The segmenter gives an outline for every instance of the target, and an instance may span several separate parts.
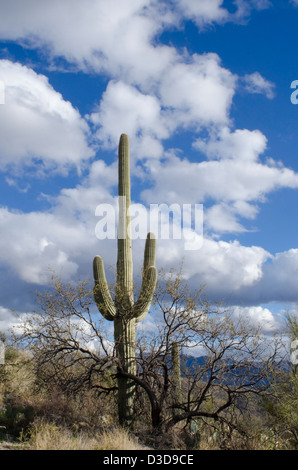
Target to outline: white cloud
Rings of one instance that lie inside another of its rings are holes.
[[[281,253],[271,254],[267,253],[260,265],[261,270],[260,275],[257,281],[250,284],[239,286],[239,290],[230,290],[231,295],[229,296],[228,291],[222,291],[222,296],[234,304],[247,306],[252,305],[268,304],[276,302],[282,303],[285,305],[298,302],[297,290],[298,276],[298,249],[290,249]],[[219,289],[212,286],[210,293],[218,298]],[[208,284],[206,287],[209,292]]]
[[[143,190],[142,197],[149,203],[163,202],[168,203],[176,202],[181,203],[202,203],[209,198],[215,201],[226,202],[243,202],[262,201],[267,193],[282,187],[298,188],[298,175],[292,170],[259,162],[228,159],[216,161],[205,161],[197,163],[190,162],[186,159],[183,160],[171,155],[165,162],[150,161],[151,176],[155,183],[152,189]]]
[[[19,314],[17,314],[9,309],[2,306],[0,306],[0,333],[4,333],[8,336],[10,328],[12,328],[19,320]]]
[[[223,6],[223,0],[177,0],[171,2],[152,0],[112,0],[108,2],[103,0],[63,0],[54,0],[42,3],[38,0],[9,0],[1,0],[0,38],[25,42],[27,46],[37,48],[46,47],[48,57],[54,60],[61,57],[83,70],[106,71],[111,77],[148,88],[159,81],[161,76],[167,74],[168,70],[180,57],[175,48],[158,43],[158,35],[165,29],[179,26],[184,19],[192,19],[200,26],[214,22],[237,21],[248,15],[253,8],[266,7],[266,0],[250,1],[237,0],[237,13],[230,14]]]
[[[95,207],[101,202],[109,202],[115,206],[115,200],[108,192],[109,185],[113,182],[113,177],[103,189],[99,183],[111,172],[112,168],[94,164],[93,174],[80,185],[74,188],[62,190],[59,196],[53,200],[53,207],[51,213],[30,212],[26,214],[2,208],[0,212],[1,233],[0,250],[0,264],[5,270],[7,279],[14,278],[13,284],[24,280],[27,284],[47,285],[51,273],[48,268],[53,269],[66,280],[70,279],[92,277],[92,258],[99,253],[104,259],[107,274],[111,280],[117,256],[117,240],[98,240],[95,235],[95,230],[98,219],[95,215]],[[260,246],[243,246],[237,241],[211,240],[206,233],[201,249],[186,252],[184,240],[157,240],[157,266],[166,269],[171,269],[184,260],[183,269],[190,286],[197,289],[201,284],[206,284],[206,292],[211,299],[234,301],[245,303],[270,302],[275,300],[292,301],[297,298],[298,266],[298,250],[291,250],[274,256]],[[144,240],[133,240],[134,276],[136,281],[143,261]],[[7,303],[11,294],[11,302],[17,309],[21,309],[25,292],[21,288],[17,300],[14,291],[5,293]],[[236,209],[253,218],[254,210],[245,202]],[[95,184],[90,186],[91,180]]]
[[[106,90],[98,107],[90,117],[91,122],[99,127],[97,134],[98,139],[106,146],[114,148],[118,145],[119,137],[122,133],[128,134],[130,139],[131,153],[139,158],[161,157],[163,148],[159,140],[169,137],[169,131],[166,122],[161,113],[161,105],[156,97],[147,94],[143,94],[134,87],[121,82],[110,81]]]
[[[222,22],[228,19],[229,15],[227,10],[222,7],[223,0],[199,0],[201,1],[193,0],[176,0],[177,6],[181,9],[181,13],[184,17],[194,19],[198,26],[202,26],[213,22]]]
[[[183,19],[193,18],[199,25],[212,22],[221,22],[225,19],[233,21],[235,16],[239,18],[253,8],[266,7],[267,0],[246,1],[238,0],[238,14],[228,14],[227,10],[222,7],[223,0],[175,0],[174,4],[171,2],[151,0],[111,0],[107,2],[103,0],[86,0],[82,2],[78,0],[54,0],[42,3],[38,0],[9,0],[1,0],[0,37],[4,39],[25,41],[31,46],[48,45],[49,53],[57,57],[62,56],[71,62],[76,62],[82,69],[87,66],[99,69],[108,69],[118,73],[124,70],[128,72],[127,64],[144,77],[150,70],[154,73],[165,68],[173,49],[161,46],[153,47],[152,44],[157,34],[168,25],[175,26]]]
[[[237,9],[231,14],[228,9],[228,4],[222,0],[175,0],[175,2],[182,18],[194,20],[198,27],[201,29],[211,24],[216,23],[223,24],[227,22],[242,22],[248,19],[253,9],[262,10],[270,7],[271,3],[270,0],[233,0],[233,6]]]
[[[293,170],[283,167],[280,163],[268,158],[261,160],[261,155],[266,151],[267,139],[259,130],[251,131],[245,129],[232,131],[224,126],[217,134],[212,132],[206,140],[198,139],[193,146],[205,154],[210,161],[194,162],[180,158],[174,154],[170,154],[162,161],[151,161],[146,164],[153,183],[152,188],[143,190],[142,196],[147,203],[203,203],[208,202],[204,211],[206,228],[214,234],[223,233],[236,233],[246,230],[238,219],[243,218],[253,220],[259,212],[258,203],[264,202],[267,194],[280,188],[298,188],[298,175]]]
[[[49,282],[50,273],[49,268],[57,269],[57,271],[63,270],[63,273],[67,279],[78,271],[78,266],[72,255],[72,250],[77,250],[82,240],[87,238],[83,227],[79,226],[76,230],[71,226],[50,214],[35,213],[33,212],[28,214],[11,212],[3,207],[0,211],[1,234],[2,233],[0,244],[0,257],[2,264],[4,263],[11,269],[23,280],[29,283],[42,284]]]
[[[204,223],[207,228],[213,233],[219,234],[220,233],[241,233],[247,230],[237,221],[237,215],[236,211],[232,207],[227,204],[223,203],[218,203],[220,204],[215,204],[208,209],[205,209],[204,214]]]
[[[198,129],[212,125],[216,126],[227,125],[229,121],[229,112],[236,85],[236,78],[226,69],[221,66],[219,57],[215,54],[206,54],[201,56],[197,55],[181,58],[167,67],[166,72],[159,77],[159,81],[151,86],[151,92],[145,92],[132,85],[121,81],[111,80],[108,85],[93,113],[89,116],[90,122],[98,128],[96,136],[105,147],[116,147],[120,135],[124,132],[128,134],[130,138],[132,156],[140,159],[145,158],[161,158],[164,154],[162,141],[171,136],[176,130],[181,128]]]
[[[257,9],[257,10],[261,10],[269,8],[273,5],[272,4],[271,0],[248,0],[248,3],[250,3],[251,7]]]
[[[30,187],[30,184],[26,183],[25,183],[24,187],[20,187],[18,183],[15,179],[8,177],[6,177],[5,180],[8,185],[15,188],[20,192],[23,193],[27,193]]]
[[[228,242],[211,240],[204,236],[203,246],[200,250],[191,252],[185,252],[184,257],[184,266],[191,285],[197,287],[201,284],[205,284],[207,291],[217,296],[218,300],[222,296],[228,297],[236,294],[239,289],[245,286],[254,286],[262,277],[262,269],[263,265],[270,255],[267,251],[260,247],[254,246],[249,247],[243,246],[237,241]]]
[[[81,161],[93,155],[93,151],[88,145],[87,141],[88,127],[85,121],[81,117],[78,111],[58,93],[54,90],[45,76],[38,74],[31,69],[18,63],[13,63],[7,60],[0,60],[0,79],[5,83],[5,104],[0,107],[1,126],[0,131],[0,165],[2,169],[8,166],[29,165],[41,159],[44,166],[62,169],[70,165],[80,166]]]
[[[236,86],[236,76],[221,66],[219,57],[215,54],[190,55],[185,51],[181,54],[176,49],[155,42],[156,35],[171,23],[176,25],[180,10],[172,11],[167,3],[144,0],[128,0],[125,4],[119,0],[112,0],[108,3],[98,0],[88,0],[88,9],[77,0],[48,2],[43,8],[34,0],[27,2],[26,7],[18,0],[3,4],[5,22],[0,20],[0,37],[26,41],[33,47],[48,45],[50,54],[54,57],[63,57],[85,70],[93,69],[99,72],[105,71],[112,78],[97,108],[92,115],[92,121],[99,126],[99,137],[102,142],[115,144],[121,132],[127,132],[139,157],[160,157],[163,152],[162,141],[178,128],[194,128],[199,129],[203,126],[229,124],[229,112]],[[30,147],[28,141],[36,143],[33,149],[29,148],[27,153],[45,160],[80,160],[82,154],[88,156],[89,151],[79,140],[88,129],[86,124],[70,105],[50,87],[44,76],[31,74],[31,80],[40,82],[41,96],[36,97],[32,91],[26,104],[26,120],[31,129],[40,123],[34,138],[26,131],[27,141],[21,133],[14,141],[16,156],[21,148]],[[188,7],[207,20],[219,18],[217,11],[222,15],[221,1],[199,2],[199,8],[194,2]],[[45,145],[42,136],[46,134],[45,127],[49,134],[53,128],[58,136]],[[51,114],[42,104],[49,101],[57,104]],[[67,105],[70,109],[62,127],[58,115],[65,113]],[[65,149],[65,142],[73,142],[72,149]],[[64,138],[74,130],[74,136]],[[33,111],[32,99],[37,106]],[[12,153],[14,147],[6,145]],[[19,16],[15,19],[15,10]],[[60,134],[65,137],[59,140]]]
[[[233,315],[237,318],[242,318],[245,320],[251,321],[254,326],[260,327],[263,333],[273,333],[281,330],[281,323],[279,317],[275,315],[267,308],[259,306],[249,306],[245,307],[237,306],[233,308]]]
[[[235,0],[234,3],[237,8],[236,12],[230,15],[230,21],[241,22],[247,21],[253,9],[260,10],[266,9],[271,7],[272,5],[271,1],[269,0]]]
[[[292,249],[282,252],[276,254],[272,257],[271,261],[264,266],[264,275],[261,282],[257,287],[254,293],[256,299],[265,302],[273,297],[279,301],[297,301],[298,264],[298,248],[292,248]]]
[[[197,128],[204,125],[226,123],[228,122],[228,115],[235,89],[236,80],[230,71],[221,67],[219,57],[215,54],[193,55],[187,63],[178,62],[168,69],[160,86],[161,103],[172,111],[167,118],[173,119],[177,122],[176,127],[179,125],[184,127],[193,126]]]
[[[74,188],[63,189],[57,197],[52,199],[52,212],[33,212],[25,213],[12,211],[3,207],[0,212],[1,233],[0,250],[0,262],[21,279],[28,283],[45,284],[49,281],[49,267],[63,273],[63,277],[67,279],[79,276],[90,276],[93,257],[97,254],[103,255],[106,266],[116,264],[116,240],[98,240],[95,235],[95,230],[98,219],[95,215],[97,205],[104,202],[115,206],[115,201],[110,191],[115,181],[114,177],[115,171],[114,164],[110,167],[99,161],[93,163],[89,177]],[[185,240],[158,240],[157,263],[159,267],[171,268],[184,258],[186,275],[192,283],[195,278],[197,283],[207,283],[208,288],[222,295],[225,289],[232,291],[257,282],[262,274],[262,265],[269,255],[262,247],[245,247],[236,242],[226,242],[210,240],[206,235],[201,250],[185,251]],[[133,241],[133,254],[135,263],[141,267],[144,247],[144,239]],[[238,211],[250,212],[249,207],[243,206]]]
[[[245,88],[248,92],[255,94],[265,94],[268,99],[273,99],[275,95],[274,90],[275,86],[274,83],[270,82],[271,81],[265,79],[259,72],[253,72],[255,73],[245,75],[242,80]]]
[[[75,64],[82,69],[93,69],[99,71],[105,70],[115,76],[129,76],[131,80],[143,80],[150,76],[158,74],[161,69],[163,70],[174,50],[163,46],[156,47],[151,46],[151,42],[163,23],[167,20],[169,14],[160,15],[158,3],[145,0],[112,0],[108,2],[100,0],[70,0],[45,2],[41,4],[39,0],[30,0],[25,3],[21,0],[12,0],[8,2],[1,0],[0,37],[7,39],[25,40],[31,47],[48,46],[49,56],[56,57],[62,56],[68,61]]]
[[[5,267],[7,272],[27,283],[44,285],[48,283],[53,270],[62,275],[64,280],[92,277],[92,258],[97,254],[103,255],[108,266],[115,263],[117,245],[115,240],[97,240],[95,230],[99,219],[95,216],[96,207],[102,203],[108,203],[116,207],[116,201],[112,194],[112,187],[117,184],[117,168],[115,164],[109,166],[100,159],[90,164],[88,176],[76,187],[62,189],[57,196],[48,196],[48,201],[52,207],[49,211],[41,212],[36,211],[29,212],[15,211],[4,207],[0,208],[0,228],[1,232],[0,249],[0,267]]]
[[[130,138],[132,155],[141,158],[161,158],[164,154],[162,142],[173,134],[177,129],[186,128],[194,128],[198,129],[212,125],[218,126],[229,124],[229,112],[236,85],[236,78],[227,70],[221,67],[219,57],[215,54],[206,54],[201,56],[197,55],[179,60],[169,66],[166,72],[159,77],[159,82],[151,87],[152,93],[147,93],[130,84],[114,80],[110,81],[99,103],[89,118],[91,123],[97,127],[97,137],[102,144],[107,147],[115,147],[118,143],[119,135],[124,132],[128,134]]]
[[[215,203],[209,208],[204,207],[204,226],[206,231],[212,233],[213,237],[218,238],[221,234],[228,233],[233,233],[235,234],[249,231],[248,229],[241,224],[238,219],[242,218],[250,220],[254,220],[259,212],[259,207],[254,204],[241,200],[240,200],[228,203],[224,202]],[[250,231],[255,229],[254,227]]]
[[[207,139],[198,139],[193,146],[203,152],[207,158],[219,160],[230,159],[241,161],[257,161],[260,155],[263,154],[266,149],[267,141],[266,137],[258,130],[250,131],[246,129],[236,129],[233,133],[228,127],[223,127],[221,130]]]

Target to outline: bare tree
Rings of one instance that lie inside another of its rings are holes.
[[[243,410],[251,396],[262,396],[271,392],[272,371],[276,372],[282,361],[280,341],[273,336],[267,337],[262,336],[259,329],[250,325],[247,319],[237,319],[228,311],[219,306],[212,305],[204,298],[202,288],[193,294],[183,280],[181,272],[159,274],[160,282],[156,290],[153,308],[151,314],[154,319],[154,328],[139,329],[137,333],[136,352],[136,374],[127,372],[117,357],[111,333],[106,329],[109,324],[95,311],[92,291],[86,282],[66,285],[55,279],[51,290],[39,296],[39,310],[27,317],[18,335],[18,341],[30,348],[38,379],[44,384],[55,383],[70,394],[85,388],[95,389],[100,394],[108,394],[117,390],[117,377],[130,378],[150,403],[152,427],[161,432],[166,431],[180,422],[186,425],[193,420],[203,420],[207,423],[221,422],[233,426],[230,410],[235,409]],[[177,382],[177,367],[172,362],[175,355],[171,355],[173,344],[180,352],[180,364],[181,376]],[[181,389],[177,394],[177,383],[181,384]]]
[[[74,284],[64,284],[60,279],[53,277],[51,287],[45,292],[37,294],[38,309],[34,312],[26,315],[21,325],[18,325],[14,332],[15,341],[27,347],[30,351],[39,383],[43,385],[56,385],[67,393],[73,393],[86,388],[97,389],[99,393],[108,393],[116,389],[116,385],[111,386],[108,371],[111,366],[111,360],[113,356],[113,346],[109,341],[109,337],[105,322],[95,309],[92,289],[87,282],[81,282]]]
[[[152,406],[152,425],[167,430],[179,422],[187,423],[196,418],[212,421],[220,421],[225,422],[229,419],[227,411],[233,408],[243,409],[247,400],[252,396],[262,396],[272,392],[271,385],[273,374],[276,381],[278,371],[283,362],[283,343],[278,336],[265,337],[261,333],[259,327],[254,326],[245,318],[234,318],[233,313],[219,305],[213,306],[204,298],[202,289],[192,294],[179,272],[164,276],[156,291],[155,304],[160,317],[158,333],[151,336],[145,332],[143,340],[139,347],[139,382],[147,392]],[[181,376],[182,390],[177,394],[177,382],[174,373],[175,364],[171,364],[171,350],[173,344],[178,345],[181,352]],[[200,357],[196,359],[191,356],[199,352]]]

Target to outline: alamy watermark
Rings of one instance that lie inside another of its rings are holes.
[[[5,88],[4,81],[3,83],[0,79],[0,105],[3,104],[5,104]]]
[[[292,341],[290,347],[290,360],[293,365],[297,365],[298,363],[298,339]]]
[[[170,205],[164,204],[150,204],[149,212],[143,204],[131,204],[128,209],[128,213],[130,217],[130,223],[127,224],[124,215],[126,212],[126,196],[119,196],[118,201],[118,205],[116,208],[111,204],[99,204],[96,208],[94,215],[101,218],[96,225],[95,230],[96,237],[101,240],[106,239],[124,239],[129,236],[132,240],[139,239],[146,239],[148,232],[153,232],[157,239],[168,240],[172,239],[184,241],[184,250],[197,250],[201,248],[203,243],[203,204],[182,204],[174,203]],[[117,227],[118,218],[119,222]]]
[[[291,103],[296,105],[297,103],[298,105],[298,80],[293,80],[290,87],[296,90],[292,92],[290,99],[291,99]]]

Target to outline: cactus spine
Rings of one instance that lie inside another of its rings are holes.
[[[148,233],[145,246],[142,283],[139,298],[134,303],[133,286],[133,275],[132,248],[130,226],[130,167],[129,142],[127,134],[121,134],[118,151],[118,184],[119,206],[118,240],[117,273],[115,299],[115,303],[110,294],[105,275],[103,259],[99,256],[95,256],[93,263],[94,281],[94,298],[98,308],[104,318],[110,321],[114,321],[114,334],[116,354],[123,370],[132,375],[136,375],[135,338],[136,322],[141,321],[149,311],[157,279],[157,271],[155,265],[156,239],[153,233]],[[125,377],[118,376],[118,408],[119,420],[121,424],[131,424],[133,417],[133,410],[135,391],[134,381]]]

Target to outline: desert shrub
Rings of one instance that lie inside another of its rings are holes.
[[[13,438],[17,438],[21,432],[25,429],[32,423],[34,416],[34,409],[32,405],[33,380],[32,367],[30,363],[30,356],[26,352],[18,350],[6,343],[4,364],[0,364],[0,439],[2,440],[8,437]]]
[[[46,391],[41,391],[36,398],[34,407],[35,411],[35,416],[41,418],[45,421],[72,428],[77,430],[82,429],[92,432],[99,429],[104,429],[108,426],[113,425],[116,421],[116,408],[112,398],[106,399],[99,397],[97,393],[91,390],[85,390],[77,393],[70,396],[66,394],[57,387],[50,389],[48,387]]]
[[[34,410],[32,406],[19,406],[7,403],[0,412],[0,435],[2,439],[7,438],[7,435],[17,438],[32,422],[34,417]]]

